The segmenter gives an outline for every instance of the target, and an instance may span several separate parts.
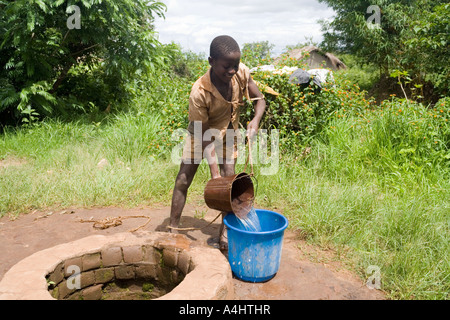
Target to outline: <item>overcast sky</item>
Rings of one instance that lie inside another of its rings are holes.
[[[203,52],[208,54],[211,41],[216,36],[226,34],[234,37],[241,46],[245,43],[267,41],[275,45],[274,54],[280,54],[287,45],[293,45],[306,41],[305,37],[312,37],[314,42],[319,42],[323,39],[318,19],[330,19],[334,14],[333,10],[315,0],[226,0],[222,1],[204,0],[162,0],[167,6],[167,11],[165,15],[165,20],[158,18],[155,22],[156,29],[159,34],[159,40],[163,43],[169,43],[173,41],[181,45],[184,50],[190,50],[198,53]]]

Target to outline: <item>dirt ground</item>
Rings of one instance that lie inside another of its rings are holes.
[[[166,231],[170,208],[166,207],[146,207],[133,209],[111,208],[100,208],[86,209],[80,208],[62,209],[51,211],[38,211],[21,215],[12,221],[8,216],[0,218],[0,280],[13,265],[21,260],[38,251],[95,234],[107,235],[120,232],[125,232],[141,226],[148,222],[142,229],[150,231]],[[253,284],[234,279],[235,295],[238,300],[379,300],[385,299],[383,292],[368,288],[363,281],[342,266],[340,262],[333,259],[333,252],[323,251],[300,240],[293,231],[287,230],[284,239],[281,263],[279,270],[275,277],[268,282]],[[182,227],[202,227],[206,225],[216,217],[217,212],[202,206],[187,205],[181,218]],[[202,230],[182,232],[193,241],[201,245],[214,245],[219,231],[219,220]],[[78,220],[99,220],[115,217],[130,217],[122,220],[122,224],[102,230],[94,228],[92,223],[83,223]],[[132,218],[135,216],[145,216],[151,218]]]

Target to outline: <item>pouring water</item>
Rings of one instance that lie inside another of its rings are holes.
[[[255,209],[252,207],[248,213],[248,214],[243,217],[241,216],[236,215],[237,219],[242,230],[252,232],[259,232],[261,231],[261,227],[259,219]]]

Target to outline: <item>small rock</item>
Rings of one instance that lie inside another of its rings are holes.
[[[97,165],[98,168],[101,169],[102,169],[109,164],[107,160],[108,159],[102,159]]]

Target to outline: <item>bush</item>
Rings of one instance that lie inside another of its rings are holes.
[[[353,55],[346,54],[342,54],[340,57],[346,65],[347,69],[339,71],[340,75],[344,78],[359,86],[363,90],[369,91],[373,88],[380,76],[379,73],[379,68],[375,64],[363,62],[361,59]]]
[[[262,127],[268,129],[278,129],[280,133],[280,137],[282,146],[288,149],[296,149],[300,146],[305,146],[319,133],[328,125],[330,119],[336,115],[341,116],[340,110],[355,109],[355,110],[364,109],[366,105],[373,102],[365,99],[365,92],[361,90],[356,84],[352,84],[350,81],[337,78],[338,82],[336,86],[329,84],[325,85],[320,92],[311,85],[303,89],[296,85],[289,83],[289,74],[274,74],[270,72],[258,72],[253,75],[254,80],[261,84],[261,90],[264,91],[264,86],[268,86],[280,94],[277,96],[269,93],[265,93],[266,103],[266,113],[262,121]],[[252,109],[248,107],[243,116],[242,122],[251,120],[252,115]]]
[[[71,108],[80,109],[89,108],[97,103],[104,109],[112,102],[129,99],[130,87],[136,78],[144,77],[164,65],[169,51],[164,50],[156,38],[151,24],[155,15],[162,16],[166,6],[160,2],[138,0],[103,1],[87,0],[79,2],[81,24],[79,29],[70,29],[67,24],[72,12],[64,1],[43,0],[0,1],[0,111],[3,117],[13,123],[24,117],[28,122],[44,116],[58,116],[63,111],[72,112]],[[101,92],[99,100],[93,97]]]
[[[275,46],[267,41],[261,41],[259,42],[249,43],[245,43],[242,48],[242,55],[241,59],[244,64],[250,68],[253,68],[262,65],[271,64],[271,51]]]

